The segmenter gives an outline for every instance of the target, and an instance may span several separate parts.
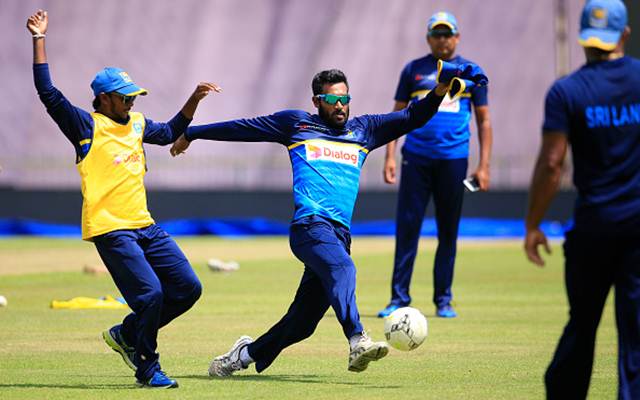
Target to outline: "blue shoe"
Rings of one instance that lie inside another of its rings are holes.
[[[137,380],[136,383],[139,387],[150,388],[159,388],[163,389],[170,388],[178,388],[179,386],[176,380],[170,378],[162,371],[156,371],[151,378],[147,381],[143,381]]]
[[[389,316],[392,313],[399,308],[401,308],[401,306],[394,304],[389,304],[382,310],[378,313],[377,317],[380,318],[385,318]]]
[[[110,348],[121,355],[126,365],[134,371],[136,371],[137,367],[134,362],[135,349],[131,346],[127,345],[121,335],[121,331],[122,325],[119,324],[114,326],[108,330],[103,332],[102,335],[105,342]]]
[[[443,318],[453,318],[457,317],[457,314],[451,305],[448,304],[437,308],[436,312],[436,316]]]

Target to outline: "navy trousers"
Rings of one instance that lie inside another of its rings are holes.
[[[572,231],[567,233],[564,245],[565,261],[565,277],[569,306],[569,320],[561,337],[554,356],[545,375],[545,381],[548,399],[586,399],[592,370],[597,329],[600,321],[605,302],[611,287],[615,287],[615,312],[618,335],[618,345],[619,399],[640,399],[640,235],[623,237],[609,237]]]
[[[135,347],[136,351],[134,361],[137,366],[136,377],[141,380],[148,380],[160,368],[159,356],[156,352],[158,330],[180,315],[189,310],[201,295],[202,287],[188,261],[178,246],[164,230],[155,224],[143,229],[114,231],[94,238],[94,243],[102,260],[109,271],[117,287],[133,312],[126,316],[122,324],[121,334],[126,343]]]
[[[295,256],[304,263],[304,272],[294,299],[287,312],[272,328],[247,347],[249,354],[256,362],[256,371],[260,372],[269,367],[283,349],[307,338],[314,332],[319,322],[329,308],[332,307],[342,327],[344,335],[348,338],[363,331],[355,299],[356,273],[355,266],[350,256],[350,248],[351,240],[349,230],[340,224],[317,216],[310,216],[294,223],[290,230],[290,246]]]
[[[405,156],[402,165],[396,217],[396,241],[391,296],[391,304],[406,306],[411,303],[409,289],[419,242],[421,229],[426,209],[430,199],[433,195],[438,237],[438,244],[435,256],[433,275],[434,290],[433,301],[438,307],[449,304],[452,298],[452,286],[457,245],[458,230],[464,194],[464,188],[462,181],[466,178],[468,159],[422,159],[418,160]]]

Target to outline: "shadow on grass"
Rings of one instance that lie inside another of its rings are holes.
[[[277,382],[306,383],[329,384],[338,385],[357,386],[365,388],[386,389],[398,389],[402,387],[397,385],[381,385],[369,384],[365,382],[332,379],[325,376],[311,375],[239,375],[226,378],[213,378],[203,375],[193,375],[175,376],[175,378],[206,380],[214,382],[225,381],[234,381],[247,382],[251,381],[260,382]]]
[[[36,389],[40,388],[55,389],[74,389],[87,390],[87,389],[98,390],[131,389],[138,389],[134,384],[79,384],[75,385],[65,384],[58,384],[52,383],[48,384],[38,383],[20,383],[8,384],[0,383],[0,388],[15,388]]]

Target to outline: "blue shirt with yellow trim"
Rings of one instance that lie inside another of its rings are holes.
[[[487,94],[487,86],[482,87],[475,87],[467,91],[459,98],[453,101],[447,96],[440,105],[439,112],[424,125],[408,134],[402,152],[411,156],[435,159],[446,159],[467,158],[469,154],[469,143],[470,135],[469,124],[472,112],[471,105],[478,106],[488,105]],[[409,62],[404,68],[401,74],[395,97],[395,101],[408,102],[413,102],[423,97],[436,86],[437,64],[437,59],[430,54],[424,57]],[[446,61],[458,65],[472,62],[459,56]]]
[[[293,186],[295,209],[293,221],[297,221],[306,216],[319,215],[350,228],[351,220],[359,185],[360,171],[369,152],[422,125],[435,114],[442,99],[433,93],[404,110],[383,115],[365,115],[351,119],[340,129],[332,128],[318,115],[299,110],[286,110],[271,115],[192,127],[188,129],[185,135],[188,140],[201,139],[225,141],[261,142],[277,142],[287,147],[293,170]]]

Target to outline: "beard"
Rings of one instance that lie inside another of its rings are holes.
[[[349,116],[349,109],[344,109],[340,111],[333,111],[331,112],[327,111],[321,107],[319,107],[318,110],[320,116],[330,127],[339,129],[343,128],[348,120]],[[339,121],[339,116],[343,116],[345,118]]]

